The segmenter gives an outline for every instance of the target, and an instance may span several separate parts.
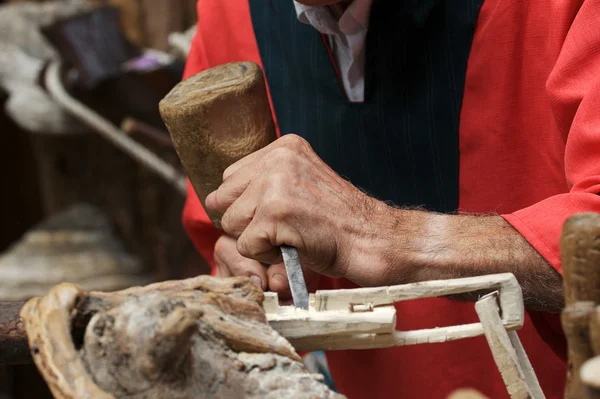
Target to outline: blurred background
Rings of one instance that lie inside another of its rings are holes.
[[[181,224],[181,213],[185,200],[182,170],[158,111],[158,103],[182,77],[185,60],[196,21],[195,0],[84,0],[38,1],[0,0],[0,191],[0,301],[18,301],[42,294],[61,281],[72,281],[87,289],[109,291],[150,282],[188,277],[208,272],[207,265],[194,249]],[[0,366],[0,398],[51,398],[33,365]]]
[[[209,272],[209,267],[197,253],[182,226],[181,215],[185,200],[185,182],[184,173],[158,111],[158,103],[182,78],[196,22],[196,0],[60,0],[44,1],[0,0],[0,221],[0,302],[21,301],[44,294],[53,286],[64,281],[73,282],[88,290],[112,291],[153,282],[190,277]],[[10,354],[0,352],[0,398],[52,398],[34,365],[11,365]],[[320,352],[306,355],[305,363],[311,371],[323,373],[330,385],[325,356]]]

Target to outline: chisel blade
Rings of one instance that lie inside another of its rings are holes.
[[[296,248],[289,246],[281,246],[281,250],[288,279],[295,308],[300,308],[308,310],[309,302],[309,297],[301,265],[299,260],[299,256]]]

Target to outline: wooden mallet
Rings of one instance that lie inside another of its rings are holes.
[[[160,113],[170,133],[173,143],[193,187],[203,207],[208,194],[220,187],[223,173],[227,167],[244,157],[264,147],[276,139],[276,134],[267,95],[263,74],[259,66],[250,62],[227,64],[209,69],[178,84],[160,103]],[[220,228],[220,216],[209,212],[209,216],[216,227]]]

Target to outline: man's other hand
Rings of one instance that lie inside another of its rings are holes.
[[[214,255],[216,270],[216,276],[220,277],[241,276],[248,276],[257,285],[265,291],[277,292],[280,300],[283,305],[292,303],[290,290],[285,270],[283,263],[263,266],[260,262],[241,256],[237,249],[237,240],[228,236],[222,235],[215,244]],[[315,272],[305,267],[304,275],[309,292],[314,292],[317,287],[319,279],[319,275]]]

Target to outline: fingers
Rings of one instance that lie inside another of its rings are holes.
[[[263,225],[265,228],[261,227],[257,222],[253,220],[239,237],[237,241],[237,250],[242,256],[257,260],[259,262],[270,264],[274,264],[282,262],[282,256],[279,247],[271,243],[271,238],[274,234],[266,230],[266,226],[272,227],[274,225]]]
[[[205,201],[207,208],[211,211],[223,215],[228,209],[247,189],[255,173],[255,171],[250,168],[246,168],[231,176],[228,180],[224,181],[218,189],[207,196]]]
[[[274,264],[266,268],[259,262],[246,258],[239,254],[236,248],[236,240],[228,236],[224,235],[217,240],[215,247],[214,255],[217,277],[247,276],[264,291],[269,291],[276,292],[283,304],[292,304],[291,299],[291,292],[284,264],[280,263]],[[319,274],[303,266],[303,273],[309,292],[316,290],[319,279]]]
[[[250,165],[259,160],[267,154],[272,148],[272,146],[276,145],[277,141],[276,141],[261,149],[246,156],[228,167],[224,172],[222,177],[223,181],[227,181],[230,177],[236,173],[241,170],[246,169],[246,166]]]
[[[279,245],[285,245],[297,246],[302,243],[302,238],[295,227],[298,223],[298,209],[291,187],[293,183],[289,182],[285,174],[274,172],[269,174],[268,184],[267,188],[263,188],[260,183],[254,184],[227,210],[222,220],[222,227],[229,234],[238,238],[238,250],[241,255],[269,264],[275,264],[282,261]],[[285,154],[280,153],[290,150],[278,150],[280,155],[271,157],[271,162],[276,162],[280,156],[285,160]]]
[[[268,153],[274,149],[280,147],[300,148],[305,149],[310,148],[308,142],[299,136],[292,134],[287,134],[278,139],[267,146],[243,158],[237,162],[229,166],[223,173],[223,181],[225,181],[231,177],[235,173],[263,157]]]
[[[288,134],[265,147],[243,158],[237,162],[229,166],[223,173],[223,183],[218,189],[207,196],[205,202],[208,209],[212,212],[224,214],[227,210],[246,189],[255,175],[259,172],[261,165],[259,161],[268,154],[272,153],[280,148],[284,148],[294,153],[305,153],[312,150],[309,144],[303,139],[296,135]],[[277,165],[278,168],[286,165]]]
[[[259,194],[257,191],[256,187],[250,187],[240,195],[238,199],[231,205],[223,215],[221,221],[221,225],[224,231],[230,236],[238,239],[240,236],[252,221],[255,215]]]
[[[254,260],[246,258],[239,254],[236,248],[237,243],[235,239],[225,235],[220,237],[215,245],[214,256],[217,274],[219,277],[242,276],[247,276],[264,291],[268,288],[268,279],[265,268],[258,262]]]

